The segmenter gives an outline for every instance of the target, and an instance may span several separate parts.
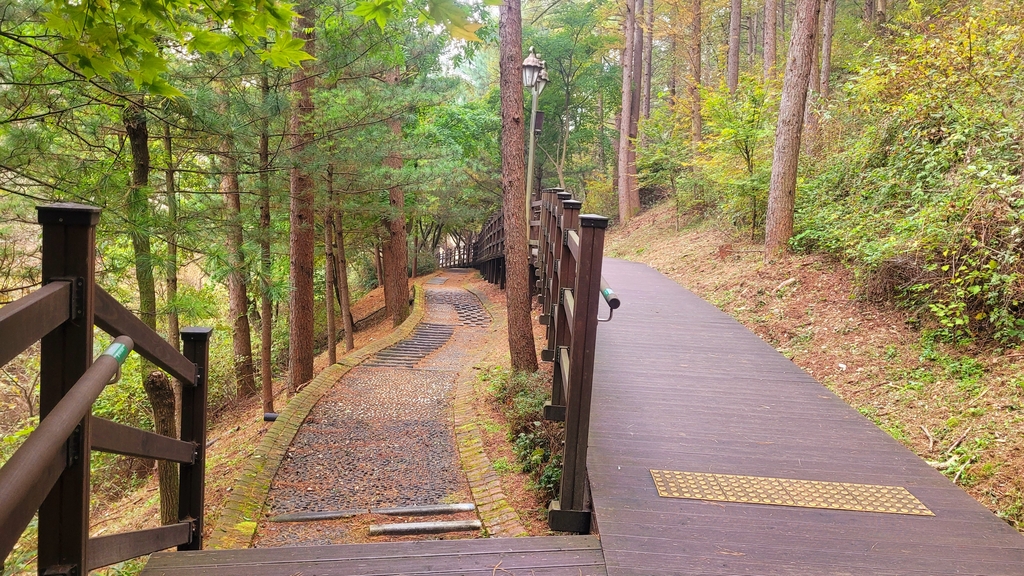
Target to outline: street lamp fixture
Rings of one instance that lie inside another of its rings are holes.
[[[526,186],[526,226],[527,254],[530,254],[530,221],[532,213],[532,203],[534,176],[534,162],[535,140],[537,129],[537,103],[538,97],[543,90],[548,81],[548,77],[545,67],[545,62],[537,57],[533,47],[531,47],[529,53],[523,64],[523,82],[525,87],[531,90],[532,98],[531,115],[529,137],[529,147]]]

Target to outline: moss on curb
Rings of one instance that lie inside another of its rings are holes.
[[[466,475],[481,521],[491,536],[516,537],[529,536],[517,512],[509,503],[503,491],[499,477],[493,470],[492,464],[484,448],[482,436],[477,423],[480,419],[473,405],[473,386],[476,376],[470,366],[459,374],[454,405],[454,415],[455,435],[463,471]],[[505,317],[483,293],[465,283],[462,287],[476,296],[493,320],[489,328],[492,334],[505,332]]]
[[[337,363],[326,368],[287,403],[257,447],[227,499],[206,546],[209,549],[233,549],[250,547],[265,506],[271,483],[283,459],[299,428],[315,404],[350,370],[374,354],[408,337],[423,318],[425,311],[425,292],[422,286],[414,285],[414,306],[411,314],[401,325],[384,338],[344,355]]]

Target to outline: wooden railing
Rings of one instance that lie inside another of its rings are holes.
[[[94,569],[175,546],[180,550],[202,549],[207,397],[206,379],[211,328],[182,329],[183,350],[181,354],[95,283],[95,228],[101,212],[98,208],[75,204],[57,204],[38,207],[38,222],[43,226],[42,288],[0,309],[0,367],[40,339],[40,423],[0,471],[0,558],[6,558],[38,510],[38,574],[61,576],[83,576]],[[156,528],[89,538],[90,454],[93,450],[180,463],[178,523]],[[105,387],[118,379],[123,362],[132,349],[182,382],[182,407],[180,441],[92,416],[91,407]],[[93,325],[116,337],[102,355],[93,360]]]
[[[538,276],[538,299],[542,307],[541,324],[547,325],[546,342],[541,359],[554,363],[552,379],[552,401],[545,406],[544,413],[546,419],[566,422],[560,499],[550,504],[548,525],[554,530],[585,533],[590,530],[590,512],[586,494],[586,463],[589,435],[593,374],[600,300],[603,296],[611,311],[619,307],[619,300],[602,276],[604,236],[609,219],[601,216],[579,214],[581,204],[561,189],[547,189],[542,192],[534,235],[539,240],[535,263]]]
[[[586,533],[590,531],[591,517],[586,495],[586,469],[597,323],[611,319],[612,312],[619,307],[620,301],[601,274],[605,230],[609,219],[600,216],[579,214],[581,203],[561,189],[545,189],[533,203],[531,222],[531,263],[537,276],[537,296],[542,308],[540,323],[547,326],[545,347],[542,351],[542,360],[554,362],[551,401],[544,406],[544,419],[565,422],[565,447],[559,500],[551,503],[548,516],[551,530]],[[483,276],[491,283],[504,284],[504,243],[503,224],[500,211],[490,218],[478,237],[473,265],[481,269]],[[610,310],[608,318],[599,318],[599,302],[603,297]]]
[[[498,284],[503,290],[505,283],[505,255],[504,212],[500,208],[493,214],[483,226],[481,231],[476,237],[473,250],[475,258],[472,265],[478,268],[485,279],[492,284]]]
[[[438,256],[438,265],[442,268],[465,267],[472,266],[475,258],[474,251],[476,244],[475,235],[471,234],[467,234],[465,240],[457,246],[439,249]]]

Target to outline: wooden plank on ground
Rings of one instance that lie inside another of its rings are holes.
[[[506,570],[521,574],[551,575],[564,574],[604,576],[603,558],[599,539],[594,536],[557,536],[553,537],[414,541],[349,545],[160,553],[153,555],[143,573],[147,576],[215,576],[234,574],[252,576],[300,573],[339,576],[357,576],[404,574],[447,574],[488,575]]]

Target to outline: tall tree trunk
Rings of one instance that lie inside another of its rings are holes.
[[[345,333],[345,347],[346,353],[354,348],[354,321],[352,315],[349,283],[345,250],[343,219],[343,215],[340,209],[336,209],[333,214],[334,220],[333,228],[335,233],[336,247],[334,251],[335,259],[335,269],[337,276],[336,286],[339,293],[338,297],[342,316],[342,322]]]
[[[597,163],[603,174],[607,169],[606,145],[605,134],[605,128],[604,124],[605,120],[602,91],[598,91],[596,97],[596,102],[598,121],[598,135],[597,158]]]
[[[375,244],[373,248],[375,271],[377,284],[380,288],[384,286],[382,265],[381,258],[381,250],[379,244]]]
[[[154,416],[154,431],[158,434],[172,438],[178,438],[178,430],[176,425],[174,409],[174,395],[171,384],[167,377],[162,371],[155,370],[147,374],[142,386],[156,402],[151,399]],[[161,523],[165,525],[178,523],[179,509],[179,480],[177,463],[163,460],[157,460],[160,492],[160,511]]]
[[[512,370],[532,373],[537,370],[537,360],[532,330],[530,276],[525,216],[524,106],[522,83],[522,21],[520,0],[505,0],[499,11],[499,69],[500,75],[502,183],[506,262],[506,290],[508,337]]]
[[[418,257],[420,249],[420,234],[418,234],[419,231],[415,226],[412,233],[413,235],[413,251],[411,269],[410,274],[412,278],[417,278]]]
[[[635,0],[635,28],[633,40],[632,94],[629,133],[629,155],[628,159],[629,175],[628,197],[631,216],[639,213],[640,208],[638,176],[636,169],[637,142],[639,133],[638,128],[643,90],[643,58],[645,33],[643,28],[644,0]]]
[[[779,0],[779,28],[781,31],[783,43],[785,42],[785,32],[787,29],[786,23],[787,7],[787,0]]]
[[[243,249],[243,233],[237,162],[231,137],[229,136],[224,139],[221,149],[222,172],[220,190],[225,202],[227,221],[226,245],[228,253],[230,270],[228,277],[229,313],[232,325],[232,337],[234,357],[234,368],[237,398],[248,398],[256,393],[252,355],[251,331],[248,316],[249,305]]]
[[[677,83],[678,73],[678,35],[674,29],[674,25],[670,39],[669,56],[670,67],[668,83],[669,105],[673,107],[677,104],[677,93],[678,87]]]
[[[259,190],[260,210],[259,223],[260,227],[259,240],[261,260],[261,315],[260,319],[261,337],[261,395],[264,413],[274,413],[274,404],[272,364],[272,330],[273,304],[271,299],[272,262],[270,249],[271,239],[270,172],[269,135],[269,118],[262,118],[258,145],[259,163]],[[261,93],[264,104],[268,101],[270,93],[268,75],[264,66],[261,75]]]
[[[383,240],[382,259],[382,267],[384,278],[385,307],[395,327],[401,324],[409,314],[408,257],[406,227],[406,218],[404,208],[404,190],[399,186],[392,186],[389,190],[390,211],[385,217],[383,223],[389,235]],[[402,137],[401,121],[395,117],[385,121],[395,138],[395,148],[384,160],[384,166],[396,171],[402,169],[403,161],[397,147]],[[385,75],[385,80],[388,84],[397,85],[400,71],[396,68]],[[395,174],[393,179],[398,180],[399,176]]]
[[[632,100],[633,96],[632,83],[634,55],[635,15],[635,6],[633,0],[626,0],[626,16],[624,24],[625,41],[622,57],[622,76],[621,109],[619,128],[618,159],[618,180],[617,185],[619,197],[619,223],[626,224],[632,216],[632,212],[629,198],[630,180],[629,167],[630,149],[632,145],[629,135],[631,120]]]
[[[328,364],[332,365],[337,363],[337,329],[335,315],[335,293],[336,289],[335,282],[336,276],[335,269],[335,258],[333,252],[334,235],[333,230],[333,190],[328,185],[328,201],[325,207],[323,219],[325,258],[325,289],[324,300],[326,307],[328,342]]]
[[[315,234],[314,223],[314,182],[302,153],[314,139],[312,119],[308,117],[313,111],[312,93],[315,77],[311,70],[314,60],[306,60],[293,73],[292,89],[295,99],[290,120],[290,134],[293,165],[290,171],[290,189],[289,278],[291,290],[289,301],[289,389],[292,394],[313,377],[314,303],[313,280]],[[313,29],[316,19],[315,11],[307,1],[299,4],[293,37],[306,41],[304,50],[312,56],[315,52]]]
[[[813,56],[815,49],[820,0],[798,0],[797,8],[783,83],[783,90],[776,133],[766,221],[766,234],[764,258],[766,263],[785,252],[793,230],[795,191],[803,120]]]
[[[165,279],[167,290],[167,301],[171,304],[168,308],[167,319],[167,340],[175,349],[181,351],[179,316],[175,304],[178,290],[177,233],[177,216],[178,204],[175,186],[175,166],[173,160],[173,152],[172,141],[169,123],[164,123],[163,143],[166,154],[167,166],[165,173],[165,190],[168,213],[169,229],[167,233],[167,255],[165,269]]]
[[[167,166],[165,173],[165,189],[169,229],[167,233],[167,254],[165,266],[165,279],[168,306],[167,319],[167,340],[179,353],[181,349],[179,315],[176,306],[178,287],[178,249],[177,240],[178,218],[178,203],[175,182],[175,167],[173,159],[173,145],[169,123],[164,122],[163,142],[166,154]],[[179,428],[181,411],[181,383],[175,379],[170,381],[173,397],[175,430]],[[176,430],[173,437],[177,437]]]
[[[643,80],[643,99],[641,105],[641,116],[646,120],[650,118],[651,112],[652,83],[653,75],[653,56],[654,0],[648,0],[645,14],[646,32],[644,39],[643,64],[644,71]]]
[[[778,9],[777,0],[765,0],[764,7],[764,31],[763,62],[763,76],[766,82],[774,77],[777,64]]]
[[[727,60],[727,84],[730,94],[735,94],[738,87],[739,73],[740,49],[740,41],[742,10],[742,0],[731,0],[728,49]]]
[[[821,67],[820,74],[820,97],[826,100],[830,98],[831,92],[830,80],[832,65],[832,47],[835,28],[835,24],[837,5],[837,0],[824,0],[824,5],[822,15]]]
[[[819,126],[818,122],[817,107],[820,90],[820,53],[821,23],[819,17],[818,29],[816,33],[810,74],[804,120],[805,125],[803,139],[805,145],[812,146],[817,136]],[[819,15],[823,1],[819,0]]]
[[[702,0],[692,0],[690,30],[691,42],[689,46],[688,55],[690,70],[690,80],[687,86],[691,107],[691,138],[695,152],[697,146],[702,140],[702,104],[700,92],[702,80],[702,59],[701,55],[702,49]]]
[[[755,37],[757,24],[756,21],[757,12],[753,14],[748,14],[745,18],[747,25],[747,47],[748,65],[753,68],[755,49]]]
[[[156,296],[149,228],[152,218],[148,195],[149,177],[151,166],[148,139],[149,135],[146,112],[141,101],[129,103],[124,112],[123,119],[130,146],[132,157],[131,187],[128,198],[129,221],[132,226],[130,234],[135,257],[136,278],[139,290],[140,318],[150,329],[156,331]],[[173,389],[166,377],[153,379],[148,377],[155,367],[146,360],[141,365],[143,384],[153,412],[155,429],[167,431],[170,436],[177,438],[174,413],[175,407]],[[158,464],[159,486],[161,504],[161,521],[164,525],[178,522],[177,513],[178,475],[176,463],[160,460]]]

